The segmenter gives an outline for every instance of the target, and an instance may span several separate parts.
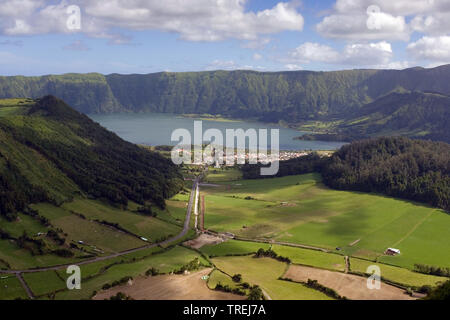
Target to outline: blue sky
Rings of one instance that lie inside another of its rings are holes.
[[[332,70],[362,68],[378,68],[401,69],[414,66],[432,67],[450,62],[450,6],[446,0],[337,0],[315,1],[309,0],[284,2],[272,0],[102,0],[95,1],[81,0],[46,1],[42,0],[0,0],[0,75],[37,75],[76,72],[125,73],[147,73],[165,71],[189,71],[250,69],[260,71],[299,70]],[[71,18],[81,22],[80,28],[68,29],[67,22]],[[80,9],[80,15],[75,11],[66,11],[73,5]]]

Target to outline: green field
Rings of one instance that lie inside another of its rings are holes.
[[[202,188],[206,202],[205,226],[209,229],[220,232],[232,232],[239,236],[250,238],[263,238],[322,247],[331,250],[340,247],[340,253],[366,258],[413,269],[414,263],[430,264],[446,267],[450,266],[450,240],[447,236],[450,232],[450,216],[441,210],[410,202],[371,194],[331,190],[322,185],[320,175],[316,174],[308,174],[273,179],[233,181],[232,183],[222,183],[222,187]],[[401,255],[394,257],[381,257],[388,247],[397,247],[402,251]]]
[[[218,270],[214,270],[210,275],[210,277],[208,280],[208,287],[213,290],[215,289],[216,285],[220,283],[220,284],[224,286],[226,285],[230,287],[232,289],[239,288],[243,289],[239,285],[239,284],[233,281],[230,276]]]
[[[79,199],[69,203],[65,203],[62,207],[67,210],[82,214],[87,218],[93,220],[107,221],[113,223],[118,223],[123,228],[137,235],[145,237],[153,242],[157,242],[161,239],[169,236],[178,234],[181,230],[180,226],[158,219],[119,209],[94,200]]]
[[[38,220],[24,214],[19,213],[16,221],[11,222],[0,216],[0,229],[1,229],[9,233],[12,237],[17,238],[23,235],[24,232],[31,236],[34,236],[41,232],[44,233],[48,231],[48,227],[43,226]]]
[[[411,271],[406,269],[388,265],[382,264],[377,263],[376,265],[380,267],[381,275],[382,278],[388,280],[401,284],[408,286],[415,287],[419,287],[425,285],[429,285],[433,286],[441,282],[445,282],[448,278],[429,275],[419,273]],[[354,272],[362,273],[366,273],[368,267],[375,264],[373,262],[359,259],[355,258],[350,258],[350,270]]]
[[[327,253],[319,251],[286,246],[274,245],[272,249],[275,252],[280,256],[289,258],[293,264],[297,264],[316,267],[330,270],[341,271],[345,271],[345,261],[343,256],[331,253]]]
[[[231,167],[224,167],[222,168],[209,168],[209,169],[203,181],[207,183],[216,183],[228,181],[234,181],[242,179],[242,175],[241,171],[237,168]]]
[[[6,261],[9,266],[7,269],[19,270],[56,265],[71,263],[75,263],[81,260],[76,258],[64,258],[49,254],[41,255],[37,255],[33,256],[29,251],[20,248],[14,243],[9,240],[0,240],[0,260]]]
[[[165,274],[178,269],[196,258],[199,258],[202,264],[208,265],[208,262],[197,253],[195,251],[184,248],[184,247],[177,246],[165,252],[156,254],[143,259],[132,262],[132,261],[121,264],[117,264],[111,267],[104,273],[81,283],[82,289],[80,290],[66,291],[56,294],[56,300],[70,300],[89,299],[94,291],[100,291],[103,285],[109,284],[126,276],[136,277],[140,275],[144,275],[147,270],[153,267]],[[82,268],[82,275],[83,273],[83,266]]]
[[[211,257],[215,257],[231,255],[243,255],[255,253],[261,248],[265,249],[265,250],[269,249],[270,245],[268,244],[251,242],[231,240],[215,245],[206,245],[200,249],[203,253]]]
[[[23,277],[35,296],[38,297],[43,295],[49,293],[64,289],[66,288],[66,282],[61,279],[58,275],[56,271],[42,271],[44,272],[32,273],[27,273],[23,274]]]
[[[17,278],[16,276],[10,276],[0,275],[0,300],[12,300],[18,298],[25,299],[29,298],[28,297],[20,282]]]
[[[258,259],[251,257],[217,257],[212,260],[216,267],[230,275],[241,274],[243,278],[242,282],[247,282],[253,285],[259,285],[269,296],[272,300],[329,300],[330,298],[324,294],[309,288],[301,284],[278,280],[286,271],[287,264],[268,258]]]

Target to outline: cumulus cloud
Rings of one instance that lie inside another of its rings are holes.
[[[358,43],[346,45],[342,51],[338,51],[329,46],[316,43],[306,42],[289,53],[288,59],[291,64],[295,65],[316,62],[336,65],[349,66],[358,66],[374,68],[382,68],[391,69],[404,68],[408,66],[408,62],[392,62],[393,52],[390,43],[384,41],[375,43]]]
[[[445,36],[431,37],[425,36],[415,42],[409,44],[407,48],[408,52],[415,58],[419,60],[430,60],[436,62],[440,64],[450,62],[450,36]]]
[[[450,27],[450,2],[446,0],[356,0],[337,0],[334,6],[332,13],[324,17],[322,21],[316,26],[318,32],[324,36],[330,38],[357,40],[399,40],[408,41],[411,34],[414,31],[430,33],[447,33]],[[406,22],[411,19],[410,23]]]
[[[408,41],[410,34],[410,28],[407,23],[404,15],[398,13],[412,10],[406,6],[406,1],[363,0],[359,1],[349,0],[338,0],[335,5],[333,13],[325,17],[316,27],[317,31],[323,36],[328,38],[347,39],[356,41],[361,40],[401,40]],[[396,5],[391,4],[396,2]]]
[[[256,12],[246,11],[245,7],[247,0],[164,0],[100,0],[96,1],[84,0],[72,0],[69,5],[79,5],[82,11],[82,32],[92,36],[105,37],[110,34],[112,28],[121,28],[127,30],[157,30],[179,34],[182,39],[190,41],[217,41],[233,38],[256,43],[264,43],[265,35],[275,34],[284,31],[302,31],[304,24],[303,17],[292,3],[280,2],[272,8]],[[57,4],[46,4],[46,1],[36,0],[3,0],[0,6],[0,33],[11,35],[21,35],[51,33],[67,33],[75,31],[67,28],[67,24],[69,3],[65,0]]]

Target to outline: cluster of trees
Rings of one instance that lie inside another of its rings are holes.
[[[435,275],[437,276],[450,277],[450,268],[441,267],[425,265],[423,264],[415,264],[414,267],[414,271],[425,274]]]
[[[291,263],[291,261],[290,259],[286,257],[280,256],[272,250],[271,249],[265,250],[262,248],[260,248],[257,252],[254,257],[257,258],[261,258],[266,257],[274,259],[280,261],[280,262]]]
[[[280,161],[279,171],[276,175],[272,176],[261,176],[260,168],[264,166],[261,164],[254,165],[246,164],[241,167],[244,179],[250,179],[269,178],[282,177],[291,175],[304,174],[315,172],[320,172],[326,160],[316,153],[311,153],[309,155],[284,161]]]
[[[335,189],[382,193],[390,196],[412,200],[429,204],[450,211],[450,144],[409,139],[402,137],[391,137],[359,141],[345,146],[333,155],[322,169],[322,174],[325,184]]]
[[[146,150],[123,140],[83,115],[67,106],[63,101],[52,96],[48,96],[38,100],[23,120],[29,125],[21,126],[6,118],[0,120],[0,132],[13,139],[12,145],[19,146],[33,157],[37,152],[59,170],[60,182],[69,179],[84,192],[94,198],[105,199],[113,203],[124,206],[131,200],[143,205],[148,201],[165,209],[165,199],[171,197],[183,188],[183,180],[178,167],[160,155]],[[36,186],[26,174],[30,174],[16,165],[20,160],[14,153],[1,150],[0,157],[0,213],[11,220],[15,218],[14,213],[22,210],[30,203],[46,201],[57,203],[58,202],[47,189],[53,187],[48,185]]]
[[[306,286],[319,291],[325,294],[330,297],[340,300],[345,299],[339,295],[336,291],[330,288],[324,286],[317,282],[319,281],[316,280],[308,279],[307,283],[306,281]]]
[[[179,269],[174,272],[176,274],[182,274],[187,271],[194,271],[199,269],[202,265],[199,259],[200,258],[195,258],[195,259],[191,261],[187,264],[183,266]]]
[[[446,281],[446,282],[442,284],[431,290],[431,291],[425,299],[426,300],[446,300],[446,301],[450,300],[450,281]]]
[[[232,288],[228,285],[223,285],[221,282],[217,283],[214,289],[215,290],[224,292],[231,293],[243,296],[246,294],[245,291],[240,288],[236,287],[237,288]]]

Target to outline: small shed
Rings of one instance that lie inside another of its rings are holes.
[[[392,248],[388,248],[385,252],[386,256],[387,255],[393,256],[401,254],[401,251],[398,249]]]

